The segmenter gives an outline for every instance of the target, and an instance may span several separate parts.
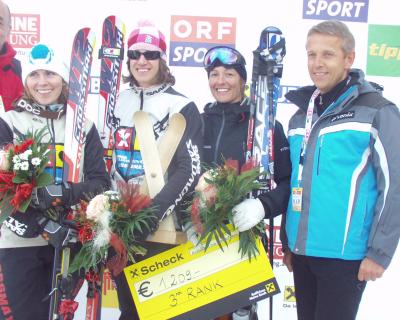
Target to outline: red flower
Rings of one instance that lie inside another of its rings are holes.
[[[255,158],[253,157],[252,157],[246,161],[247,162],[242,165],[240,172],[243,173],[247,171],[250,171],[257,167],[257,162]]]
[[[111,258],[107,261],[106,265],[107,267],[110,271],[115,276],[119,275],[122,272],[126,265],[128,261],[127,251],[124,242],[119,238],[117,234],[113,233],[111,235],[110,244],[113,248],[116,254]]]
[[[11,191],[14,193],[15,189],[15,185],[12,180],[14,178],[15,174],[12,172],[0,172],[0,192],[3,196],[6,192]]]
[[[232,170],[236,172],[237,175],[239,172],[239,161],[237,160],[232,159],[228,159],[226,160],[224,165],[225,169],[230,170]]]
[[[88,241],[94,240],[93,239],[93,235],[94,237],[93,231],[91,225],[87,224],[85,224],[80,228],[78,228],[78,240],[83,244]]]
[[[196,232],[200,234],[202,234],[204,230],[203,223],[202,225],[200,214],[200,198],[198,197],[196,197],[193,202],[192,205],[191,212],[192,222]]]
[[[21,204],[31,196],[33,188],[33,184],[25,183],[23,184],[18,184],[16,187],[16,192],[14,196],[11,200],[10,202],[13,207],[17,209],[19,208]]]
[[[151,202],[151,198],[145,195],[139,194],[139,185],[134,184],[130,184],[119,180],[118,185],[118,189],[120,193],[122,206],[130,213],[135,213],[140,211],[150,206]]]
[[[213,205],[216,201],[217,189],[215,186],[216,185],[208,185],[201,193],[202,198],[204,199],[207,205],[208,206],[209,206]]]
[[[19,154],[25,152],[28,148],[30,146],[34,143],[34,140],[32,139],[28,139],[19,145],[15,145],[14,148],[14,152],[15,154]]]
[[[78,212],[81,216],[86,216],[87,206],[88,206],[88,202],[84,200],[81,200],[80,203],[79,207]]]

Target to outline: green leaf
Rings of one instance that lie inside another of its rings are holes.
[[[10,202],[10,201],[12,198],[12,196],[7,196],[0,201],[0,225],[13,213],[14,209],[11,205]]]
[[[38,175],[36,179],[36,183],[37,187],[41,187],[49,185],[53,183],[54,181],[53,177],[49,174],[46,172],[42,172],[42,173]]]
[[[31,196],[29,196],[29,198],[25,200],[25,201],[21,203],[20,207],[17,209],[21,212],[25,213],[31,201]]]
[[[20,175],[15,175],[17,176],[14,176],[12,180],[14,182],[12,183],[19,184],[26,183],[28,182],[26,178],[27,177],[24,177]]]

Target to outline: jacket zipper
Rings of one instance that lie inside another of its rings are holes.
[[[56,149],[55,136],[54,123],[52,119],[50,120],[48,118],[48,126],[51,137],[51,143],[53,147],[54,153],[54,159],[52,168],[54,181],[57,183],[56,180],[57,177],[56,172],[56,166],[57,158]],[[64,166],[64,150],[63,152],[63,158],[62,160]],[[50,125],[49,123],[50,122]]]
[[[126,177],[130,175],[132,162],[133,162],[134,152],[134,143],[135,143],[134,139],[131,139],[130,146],[130,157],[128,167],[126,168],[124,180]],[[140,93],[140,108],[141,112],[143,110],[144,102],[144,90],[141,90]],[[136,131],[136,127],[135,128],[134,126],[133,131]],[[132,133],[133,135],[133,132]],[[135,136],[136,138],[136,135]]]
[[[312,127],[313,130],[318,122],[320,122],[333,114],[331,106],[333,105],[330,105],[321,116],[317,119]],[[320,157],[322,149],[323,139],[324,136],[322,134],[320,141],[320,143],[318,149],[317,169],[317,176],[319,175],[320,163]],[[355,99],[350,99],[348,103],[349,103]],[[342,111],[347,110],[344,107]]]
[[[320,163],[320,159],[323,143],[324,135],[322,135],[320,139],[319,148],[318,146],[318,151],[317,168],[317,176],[319,175]]]
[[[214,163],[217,163],[217,161],[219,146],[220,142],[225,123],[225,113],[223,109],[222,111],[222,121],[220,130],[218,134],[215,146],[214,159]]]

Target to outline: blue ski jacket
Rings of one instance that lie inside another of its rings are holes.
[[[304,158],[302,179],[299,186],[298,175],[301,147],[305,132],[305,123],[307,107],[315,86],[305,87],[290,92],[285,96],[300,108],[289,121],[288,136],[292,166],[291,187],[303,187],[301,212],[293,210],[291,195],[288,207],[286,225],[289,246],[293,253],[302,255],[350,260],[361,260],[368,257],[386,268],[389,264],[398,244],[400,233],[400,140],[398,135],[400,126],[400,115],[396,106],[382,97],[378,91],[365,80],[362,70],[352,69],[349,75],[351,79],[350,84],[319,118],[314,107],[313,123]]]

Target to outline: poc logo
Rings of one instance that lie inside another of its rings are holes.
[[[352,0],[348,1],[344,0],[303,0],[303,19],[309,19],[328,20],[333,18],[338,20],[345,21],[368,22],[368,12],[369,0]]]
[[[171,39],[169,56],[170,58],[169,64],[173,66],[202,66],[204,55],[209,48],[218,45],[226,45],[234,47],[236,36],[236,18],[209,17],[189,16],[171,16]]]
[[[11,19],[11,29],[10,34],[8,40],[11,45],[15,48],[31,48],[40,41],[40,15],[36,14],[12,14]]]

